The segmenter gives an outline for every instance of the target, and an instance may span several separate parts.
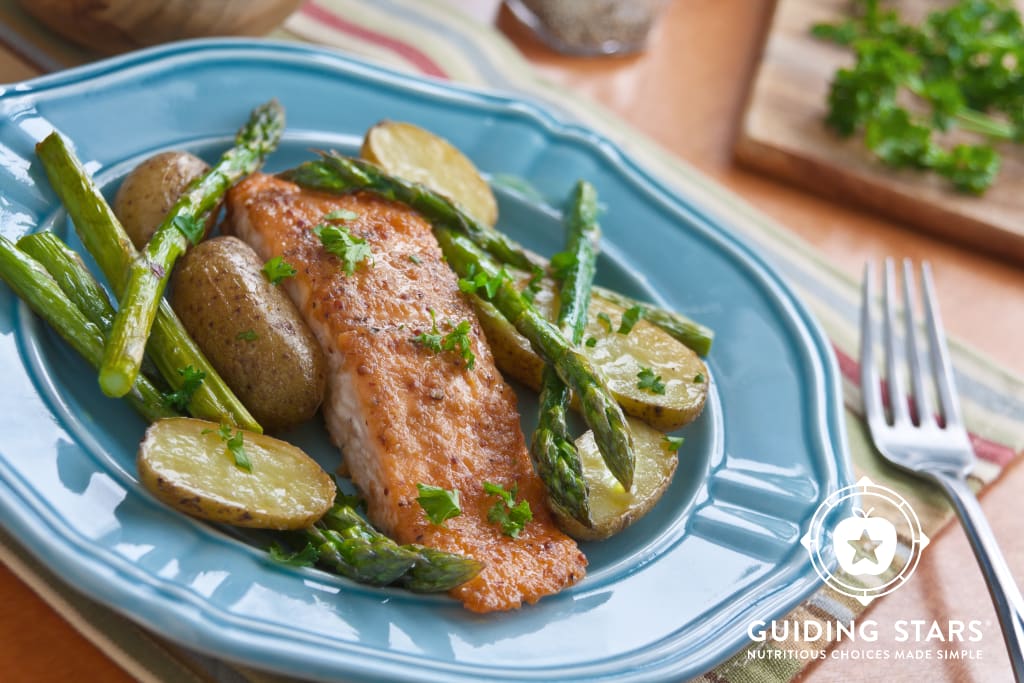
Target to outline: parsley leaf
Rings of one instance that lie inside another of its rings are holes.
[[[684,437],[680,437],[665,435],[663,443],[666,451],[670,453],[673,453],[679,450],[685,441]]]
[[[707,380],[706,379],[703,373],[698,373],[694,376],[693,381],[695,383],[703,383]]]
[[[597,339],[595,337],[591,336],[586,339],[585,344],[588,347],[595,347],[597,343]]]
[[[455,489],[449,491],[439,487],[417,483],[417,488],[420,494],[417,501],[426,514],[432,524],[444,526],[446,520],[461,515],[459,491]]]
[[[637,385],[639,389],[647,391],[654,394],[665,394],[666,386],[662,381],[661,375],[657,375],[649,368],[644,367],[637,375],[639,381]]]
[[[458,285],[461,291],[468,294],[476,294],[482,287],[488,301],[492,300],[500,287],[504,281],[508,280],[510,276],[503,266],[500,271],[493,276],[488,276],[484,271],[476,272],[470,271],[470,278],[459,278]]]
[[[178,374],[183,377],[183,382],[180,388],[176,391],[165,393],[163,397],[163,402],[165,406],[171,407],[181,412],[186,412],[194,394],[198,390],[205,379],[207,373],[197,370],[190,365],[177,370]]]
[[[371,248],[365,239],[353,235],[347,226],[337,222],[353,220],[359,216],[355,213],[344,209],[340,209],[325,214],[323,222],[312,229],[327,251],[342,260],[345,274],[352,275],[359,264],[371,258],[372,254]]]
[[[466,363],[467,370],[473,370],[475,366],[475,355],[471,348],[469,334],[471,330],[471,323],[467,320],[462,321],[446,334],[442,335],[437,325],[434,309],[428,309],[432,322],[431,331],[422,333],[413,337],[412,342],[420,344],[435,353],[458,350]]]
[[[192,244],[197,244],[202,238],[206,229],[206,222],[190,214],[178,214],[172,220],[171,225],[184,235]]]
[[[607,332],[611,333],[613,329],[612,323],[610,318],[605,312],[601,312],[597,314],[597,319],[605,329]]]
[[[274,285],[278,285],[285,279],[295,276],[298,273],[294,267],[280,256],[275,256],[267,261],[263,266],[262,271],[265,275],[270,283]]]
[[[541,289],[544,275],[544,270],[538,266],[535,266],[531,276],[521,294],[528,302],[532,303],[536,295]]]
[[[516,503],[515,499],[518,495],[518,484],[513,484],[510,490],[506,490],[500,485],[484,481],[483,488],[486,494],[500,498],[488,511],[488,521],[500,525],[504,534],[513,538],[517,538],[528,522],[533,518],[528,500],[523,500]]]
[[[243,432],[239,429],[233,436],[231,426],[227,424],[221,424],[220,428],[218,432],[220,437],[226,444],[228,450],[234,458],[235,465],[239,468],[248,472],[252,473],[252,464],[244,448],[243,437]]]
[[[409,254],[408,256],[408,260],[414,264],[419,265],[423,262],[421,260],[417,255],[413,254]]]
[[[319,558],[319,550],[311,543],[307,543],[302,550],[294,552],[289,551],[277,543],[275,543],[268,548],[268,553],[273,560],[279,563],[291,566],[302,567],[306,567],[313,566]]]
[[[1019,66],[1024,62],[1024,23],[1014,4],[1000,0],[960,0],[930,14],[920,23],[907,23],[895,9],[881,9],[879,0],[857,0],[852,17],[837,24],[817,24],[810,30],[815,37],[851,48],[855,56],[854,66],[836,71],[829,90],[826,124],[842,137],[849,137],[863,130],[865,146],[882,162],[893,167],[929,170],[947,178],[957,191],[980,195],[995,181],[1002,159],[990,141],[1007,140],[1024,143],[1024,74]],[[977,144],[947,145],[945,133],[955,128],[986,139]]]
[[[254,330],[251,329],[240,332],[236,335],[236,339],[251,342],[259,339],[257,334]]]
[[[616,333],[623,335],[628,335],[636,324],[641,318],[644,310],[641,306],[637,305],[626,310],[623,314],[621,322],[619,327]]]

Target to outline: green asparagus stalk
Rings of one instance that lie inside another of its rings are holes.
[[[339,193],[368,190],[390,199],[407,203],[431,221],[466,235],[485,251],[505,265],[530,272],[549,269],[548,261],[526,249],[495,229],[477,221],[463,212],[449,200],[420,185],[387,175],[367,161],[345,157],[333,151],[322,153],[321,158],[305,163],[294,169],[284,172],[281,176],[302,186],[323,191]],[[635,306],[641,306],[644,318],[702,356],[709,352],[713,339],[713,331],[677,313],[626,296],[608,289],[594,286],[594,295],[628,309]]]
[[[526,300],[509,279],[505,277],[491,301],[500,312],[530,343],[536,353],[557,371],[558,375],[578,398],[584,420],[594,433],[596,443],[609,470],[627,490],[631,487],[635,460],[631,432],[620,407],[604,382],[589,360],[568,342],[555,326],[540,315],[530,302]],[[473,272],[483,272],[490,278],[500,278],[500,266],[469,238],[443,227],[435,226],[435,233],[448,263],[460,277],[469,278]]]
[[[284,113],[277,101],[273,100],[255,109],[250,119],[238,132],[234,146],[224,154],[213,168],[190,185],[174,204],[140,256],[132,262],[105,351],[99,378],[101,389],[109,396],[120,396],[127,392],[138,372],[158,307],[177,258],[202,237],[205,215],[215,208],[228,189],[238,180],[259,168],[267,154],[276,147],[284,128]]]
[[[339,502],[314,526],[296,533],[305,541],[311,542],[318,550],[320,563],[340,574],[353,580],[374,585],[387,585],[398,582],[411,590],[419,592],[440,592],[449,590],[473,578],[482,568],[481,564],[471,558],[417,545],[400,545],[377,531],[346,503]]]
[[[303,164],[280,175],[285,178],[305,187],[330,192],[349,192],[357,190],[366,190],[392,200],[407,204],[431,221],[467,235],[483,249],[502,262],[526,270],[532,270],[539,264],[536,256],[530,254],[503,234],[462,212],[452,201],[422,185],[387,175],[376,166],[363,160],[343,156],[333,151],[322,153],[320,158]]]
[[[45,320],[81,355],[91,364],[98,368],[102,358],[105,339],[99,327],[91,322],[86,317],[68,298],[43,266],[21,251],[9,240],[0,235],[0,279],[4,280],[16,295],[25,301],[34,312]],[[141,374],[125,397],[135,409],[149,421],[176,416],[176,412],[164,406],[163,395]]]
[[[481,562],[469,557],[419,545],[412,545],[403,546],[418,553],[419,559],[400,581],[401,585],[414,592],[426,593],[448,591],[475,577],[484,568]]]
[[[106,292],[90,274],[79,256],[69,248],[52,232],[45,231],[26,235],[17,241],[17,248],[27,254],[41,264],[54,279],[68,298],[85,316],[91,322],[106,334],[110,329],[115,313]]]
[[[569,389],[551,365],[546,365],[542,376],[538,425],[533,435],[530,451],[535,469],[547,488],[552,502],[585,526],[591,526],[588,487],[582,472],[582,461],[569,433],[566,418],[571,398]],[[577,347],[582,339],[586,323],[592,283],[596,268],[596,257],[600,234],[597,218],[597,191],[587,182],[579,181],[575,187],[566,217],[568,266],[560,274],[562,278],[557,324],[572,344]]]
[[[116,296],[123,293],[128,267],[137,257],[137,252],[111,209],[79,161],[69,149],[61,135],[53,133],[37,145],[37,154],[51,183],[71,218],[81,240],[100,268]],[[230,422],[248,431],[263,432],[260,426],[215,370],[185,330],[166,300],[160,300],[147,350],[168,385],[175,390],[181,389],[183,378],[179,371],[189,366],[205,374],[205,379],[193,396],[188,409],[193,416],[217,422]]]

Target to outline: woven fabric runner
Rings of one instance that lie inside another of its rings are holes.
[[[431,77],[514,93],[547,106],[562,116],[593,128],[616,142],[658,176],[669,182],[687,201],[703,207],[762,253],[801,295],[831,339],[843,377],[849,445],[857,476],[869,475],[874,482],[897,489],[914,506],[926,534],[932,538],[951,520],[951,510],[935,489],[898,474],[875,454],[862,419],[857,355],[859,286],[785,230],[594,103],[569,95],[542,81],[513,45],[492,27],[484,26],[439,2],[423,0],[312,0],[268,37],[330,46],[387,66]],[[140,680],[175,681],[203,678],[219,681],[283,681],[280,677],[248,671],[171,647],[127,620],[77,594],[27,555],[12,539],[0,533],[0,558],[83,634]],[[1024,450],[1024,381],[956,341],[950,341],[965,418],[979,461],[971,479],[978,489],[990,484]],[[21,12],[13,0],[0,0],[0,40],[40,69],[50,71],[87,62],[95,57],[60,41]],[[751,657],[743,650],[697,680],[716,681],[789,681],[801,673],[809,661],[783,657]],[[818,591],[785,618],[790,621],[850,623],[865,606],[826,587]],[[777,642],[760,647],[791,650],[825,650],[835,643],[826,639],[816,642]],[[897,557],[910,554],[905,546]]]

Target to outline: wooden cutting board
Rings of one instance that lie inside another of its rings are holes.
[[[839,66],[853,64],[851,52],[815,39],[808,32],[815,22],[836,20],[849,9],[849,0],[778,0],[761,62],[752,88],[735,153],[741,162],[837,200],[864,206],[920,228],[1024,265],[1024,150],[1002,148],[1003,162],[998,182],[980,198],[955,193],[943,179],[912,171],[892,171],[871,160],[860,138],[841,140],[824,126],[827,92],[832,75]],[[927,0],[900,0],[900,10],[906,16],[920,16],[930,4]]]

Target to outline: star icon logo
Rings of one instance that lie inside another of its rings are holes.
[[[862,559],[866,559],[872,563],[877,563],[876,548],[883,543],[880,540],[876,541],[870,536],[867,529],[863,529],[860,538],[849,540],[848,544],[854,548],[855,553],[852,561],[854,564]]]

